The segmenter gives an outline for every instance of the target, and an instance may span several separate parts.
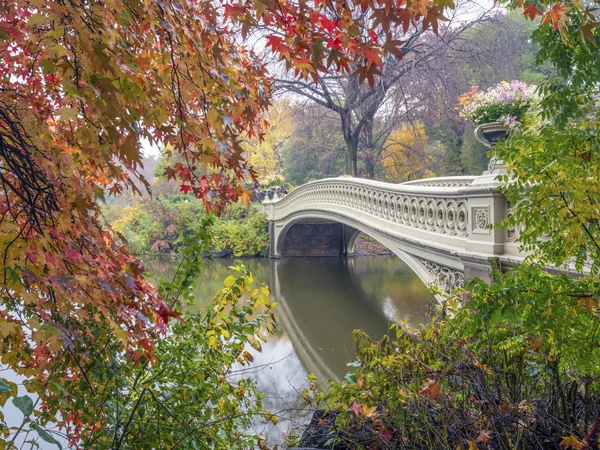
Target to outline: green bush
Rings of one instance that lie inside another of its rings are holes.
[[[246,217],[241,220],[225,218],[216,222],[213,228],[213,249],[217,251],[228,250],[232,252],[235,256],[251,255],[256,256],[266,256],[266,252],[268,248],[268,239],[266,219],[262,213],[250,212],[253,210],[248,210]]]
[[[132,252],[136,254],[167,253],[179,251],[188,239],[194,236],[199,232],[206,214],[203,204],[190,196],[182,195],[170,195],[168,196],[134,201],[128,204],[112,204],[105,209],[105,218],[126,240]],[[216,218],[213,228],[214,237],[210,248],[217,251],[228,250],[236,256],[264,256],[268,247],[268,236],[266,230],[266,219],[256,205],[248,206],[238,203],[230,206],[221,217]]]

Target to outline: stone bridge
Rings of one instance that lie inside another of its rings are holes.
[[[510,206],[498,188],[500,184],[494,180],[494,174],[487,173],[481,176],[433,178],[399,184],[352,178],[331,178],[308,183],[297,188],[285,197],[264,200],[263,205],[269,224],[270,256],[274,258],[298,256],[338,256],[351,255],[354,250],[354,241],[360,232],[367,234],[387,247],[409,265],[425,284],[436,283],[444,291],[449,292],[461,286],[466,279],[477,277],[487,279],[494,258],[504,267],[511,267],[519,264],[525,256],[519,253],[519,230],[490,227],[511,214]]]

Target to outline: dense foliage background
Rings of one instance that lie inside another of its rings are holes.
[[[505,2],[520,13],[497,15],[485,8],[468,22],[453,14],[469,4],[443,0],[335,0],[310,2],[290,0],[161,2],[131,0],[111,1],[0,0],[0,248],[4,262],[0,277],[0,363],[20,383],[0,378],[0,406],[10,401],[19,412],[20,425],[8,425],[8,415],[0,414],[1,447],[47,444],[77,448],[247,448],[260,443],[247,429],[253,416],[276,422],[248,381],[230,379],[233,362],[244,365],[253,360],[246,348],[260,350],[263,328],[270,333],[275,320],[266,287],[248,291],[252,276],[240,268],[239,275],[226,278],[210,307],[198,315],[188,311],[194,279],[202,268],[202,255],[216,245],[251,253],[262,251],[261,218],[249,209],[232,207],[221,238],[210,236],[215,220],[181,193],[195,196],[207,211],[222,212],[238,200],[249,204],[254,183],[295,182],[339,174],[402,181],[427,174],[480,173],[487,159],[454,109],[456,97],[473,83],[486,87],[503,79],[517,78],[539,85],[543,98],[539,115],[521,124],[499,151],[512,172],[506,192],[515,209],[506,226],[523,226],[522,245],[533,254],[524,265],[507,273],[495,272],[492,285],[476,281],[448,302],[448,310],[419,333],[400,329],[394,342],[374,343],[360,334],[356,372],[326,393],[307,392],[307,401],[325,404],[328,446],[432,448],[597,448],[600,426],[598,344],[599,193],[598,88],[600,77],[597,10],[591,2],[545,0]],[[173,280],[152,285],[127,245],[105,219],[120,224],[134,246],[151,251],[180,250],[181,264]],[[146,142],[163,150],[164,193],[155,182],[154,198],[131,199],[120,217],[100,205],[151,188],[142,171],[142,147]],[[252,51],[246,38],[254,31],[274,57],[268,61]],[[288,95],[271,113],[272,135],[265,135],[274,89]],[[581,273],[577,279],[545,270],[570,265]],[[521,14],[541,21],[523,25]]]

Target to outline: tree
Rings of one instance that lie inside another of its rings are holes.
[[[433,36],[418,29],[411,29],[407,26],[392,35],[377,33],[373,35],[373,40],[385,49],[391,43],[401,44],[398,52],[392,52],[375,61],[380,68],[377,72],[377,83],[367,86],[362,83],[364,72],[355,65],[347,76],[331,70],[312,83],[290,78],[278,78],[276,85],[280,91],[294,93],[333,111],[338,116],[346,148],[346,173],[358,177],[359,148],[364,144],[363,149],[367,154],[364,159],[367,167],[366,175],[371,178],[374,176],[373,153],[379,151],[386,137],[378,139],[375,131],[377,115],[382,115],[384,122],[392,120],[390,111],[404,115],[413,108],[416,100],[405,95],[404,86],[408,84],[409,74],[425,68],[451,48],[454,41],[459,41],[463,33],[471,26],[484,18],[489,12],[485,11],[466,26],[455,27],[454,21],[459,22],[459,16],[452,16],[447,24],[441,29],[441,39],[437,39]],[[402,100],[399,107],[392,106],[382,113],[383,106],[389,103],[392,96],[396,96],[396,101]],[[371,25],[372,17],[361,15],[358,20],[368,29]],[[468,3],[458,7],[468,8]]]
[[[547,63],[535,65],[535,56],[540,46],[531,40],[530,35],[538,27],[518,11],[495,15],[465,31],[460,38],[453,43],[447,51],[409,75],[404,89],[406,97],[413,99],[418,107],[411,109],[411,119],[424,122],[430,141],[439,142],[444,146],[446,155],[439,174],[448,175],[468,174],[477,176],[488,167],[487,149],[473,137],[474,126],[458,116],[456,105],[458,96],[467,91],[473,85],[484,87],[491,86],[501,81],[514,79],[539,84],[555,75],[555,70]]]
[[[293,109],[293,124],[291,137],[282,150],[284,171],[286,179],[290,182],[299,185],[312,180],[336,176],[344,173],[344,148],[343,139],[339,130],[337,119],[331,111],[318,105],[309,104],[307,105],[295,105]]]
[[[434,176],[433,172],[430,170],[433,165],[433,158],[429,153],[428,144],[428,140],[423,123],[416,123],[414,124],[403,124],[400,129],[392,132],[385,144],[385,149],[382,164],[385,175],[388,180],[394,182],[410,181]]]
[[[257,180],[260,184],[264,184],[283,175],[282,162],[282,149],[291,137],[292,117],[292,110],[290,101],[278,101],[272,106],[267,115],[270,126],[263,139],[261,140],[257,138],[249,141],[244,145],[247,151],[249,163],[257,173]]]

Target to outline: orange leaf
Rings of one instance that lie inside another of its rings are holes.
[[[490,432],[489,431],[485,431],[481,430],[476,440],[476,443],[481,443],[485,445],[486,445],[490,442],[491,438]]]
[[[525,15],[529,16],[530,20],[534,20],[536,16],[540,15],[541,13],[535,5],[531,4],[528,4],[524,9],[523,15]]]
[[[564,15],[569,9],[561,3],[557,1],[553,6],[546,14],[542,23],[543,26],[551,21],[555,31],[558,29],[560,20],[565,20]]]
[[[443,394],[439,387],[436,380],[431,380],[431,379],[426,381],[423,388],[421,389],[420,394],[423,395],[428,395],[430,400],[432,400],[437,396],[442,396]]]

